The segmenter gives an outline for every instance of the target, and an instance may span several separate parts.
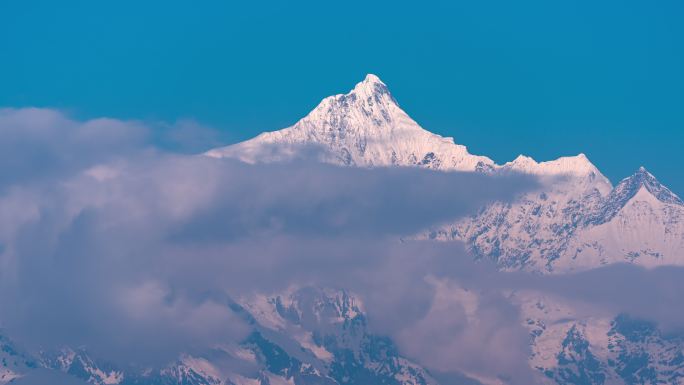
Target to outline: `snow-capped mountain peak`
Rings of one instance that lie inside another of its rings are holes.
[[[636,195],[639,190],[643,188],[654,197],[661,202],[671,204],[684,205],[684,202],[674,193],[658,181],[652,173],[648,172],[642,165],[635,173],[621,181],[612,192],[608,200],[618,202],[626,202]]]
[[[377,76],[373,74],[367,74],[363,81],[359,82],[350,93],[362,96],[387,95],[391,97],[389,90],[384,82]],[[397,102],[392,99],[392,101]]]
[[[383,166],[415,166],[443,170],[492,172],[501,169],[543,176],[565,176],[581,178],[582,191],[597,188],[602,194],[610,192],[612,185],[589,160],[583,153],[540,163],[530,157],[522,155],[501,167],[487,157],[470,154],[465,146],[455,143],[453,138],[440,136],[424,129],[401,109],[385,83],[377,75],[369,74],[349,92],[326,97],[308,114],[291,127],[271,132],[265,132],[250,140],[237,144],[208,151],[205,155],[219,158],[226,157],[236,158],[251,163],[261,163],[306,158],[314,154],[315,160],[344,165],[368,167]]]
[[[451,138],[439,136],[424,129],[401,109],[383,81],[370,73],[349,92],[325,98],[306,116],[289,128],[264,133],[248,141],[206,152],[207,156],[237,158],[250,163],[273,162],[293,159],[321,161],[341,165],[365,167],[404,166],[421,167],[447,171],[478,171],[492,173],[505,173],[509,171],[533,175],[542,182],[541,190],[527,193],[512,204],[495,202],[474,216],[430,231],[430,238],[463,240],[476,257],[495,259],[503,269],[526,269],[547,272],[560,272],[588,268],[626,260],[647,265],[653,264],[653,257],[661,264],[682,264],[680,251],[684,245],[684,202],[643,168],[614,187],[584,153],[541,162],[523,154],[500,167],[487,157],[473,155]],[[313,147],[316,151],[301,150]]]
[[[206,155],[219,158],[224,157],[237,158],[250,163],[288,160],[311,152],[301,151],[302,147],[315,147],[318,160],[336,164],[368,167],[397,165],[402,166],[416,166],[446,170],[475,171],[489,171],[497,166],[488,157],[471,155],[464,146],[455,144],[453,139],[434,134],[424,129],[402,110],[385,85],[377,76],[369,74],[348,93],[335,95],[325,98],[306,116],[292,126],[278,131],[264,133],[248,141],[208,151]]]
[[[618,186],[618,187],[624,183],[626,185],[639,185],[643,187],[661,202],[682,205],[684,205],[684,202],[674,193],[658,181],[655,176],[646,170],[642,165],[633,175],[623,180]]]
[[[649,195],[653,197],[655,202],[659,201],[663,203],[684,206],[684,202],[679,197],[666,187],[660,183],[657,179],[642,166],[632,175],[619,182],[607,197],[600,210],[590,217],[589,223],[599,224],[607,222],[617,215],[618,212],[637,196]]]
[[[363,82],[362,82],[358,84],[367,83],[378,83],[384,85],[385,85],[385,83],[381,81],[379,77],[376,75],[370,73],[368,74],[367,74]]]

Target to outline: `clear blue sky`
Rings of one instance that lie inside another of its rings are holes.
[[[474,151],[504,163],[522,152],[540,160],[584,152],[615,182],[643,165],[679,194],[684,196],[684,2],[678,0],[480,1],[406,2],[345,2],[227,1],[57,1],[1,0],[0,5],[0,106],[33,106],[61,108],[80,118],[103,116],[171,121],[189,117],[223,130],[231,142],[245,139],[263,131],[286,127],[308,112],[323,96],[347,91],[368,72],[377,73],[387,84],[404,109],[428,130],[451,136]]]

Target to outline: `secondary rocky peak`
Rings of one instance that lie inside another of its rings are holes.
[[[659,183],[653,174],[650,173],[644,166],[640,166],[630,177],[626,178],[625,179],[625,180],[630,179],[636,180],[640,183]]]
[[[533,165],[539,164],[533,158],[522,154],[520,154],[511,162],[509,163],[514,164],[521,165],[526,164]]]
[[[518,171],[535,174],[552,175],[559,175],[563,174],[584,176],[592,173],[599,174],[598,170],[582,152],[575,156],[561,157],[557,159],[549,161],[539,162],[528,156],[520,155],[512,161],[505,164],[504,167]]]
[[[520,172],[538,175],[549,175],[553,176],[560,175],[565,175],[575,177],[587,178],[599,181],[606,193],[611,189],[611,184],[600,172],[582,152],[575,156],[561,157],[557,159],[549,161],[539,162],[528,156],[520,155],[512,161],[505,164],[503,169],[508,169]]]
[[[508,162],[503,165],[503,170],[510,170],[518,172],[529,173],[537,173],[539,170],[539,163],[532,158],[531,157],[520,154],[512,161]]]
[[[610,221],[624,207],[641,192],[645,192],[649,194],[659,201],[666,204],[684,205],[681,199],[669,189],[661,184],[656,178],[643,167],[640,167],[634,174],[624,179],[612,190],[599,209],[591,216],[587,222],[591,224],[600,224]]]
[[[575,156],[571,156],[561,157],[553,161],[543,162],[542,163],[548,170],[560,173],[564,173],[585,175],[598,172],[599,171],[583,152]]]
[[[654,175],[647,171],[645,167],[641,166],[633,175],[622,180],[615,188],[615,192],[632,196],[642,187],[643,187],[661,202],[682,205],[684,205],[684,202],[674,193],[658,181]]]

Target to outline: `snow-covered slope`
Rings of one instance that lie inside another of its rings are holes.
[[[563,157],[553,161],[537,163],[529,157],[521,156],[497,169],[500,174],[512,171],[536,175],[539,179],[543,187],[538,190],[522,195],[513,203],[494,203],[480,211],[477,215],[462,220],[457,223],[433,229],[429,234],[430,238],[442,240],[460,240],[465,242],[476,258],[488,258],[496,261],[502,269],[510,270],[523,268],[529,270],[546,271],[551,269],[554,262],[561,257],[578,230],[586,213],[594,212],[611,190],[611,184],[589,160],[583,153],[573,157]]]
[[[576,385],[621,384],[681,384],[684,380],[684,341],[681,336],[663,334],[655,324],[620,314],[610,317],[578,317],[575,309],[569,304],[539,293],[527,292],[515,293],[513,300],[521,304],[521,310],[525,318],[525,323],[533,339],[530,366],[547,376],[549,384]]]
[[[596,210],[588,215],[582,228],[569,247],[567,257],[559,261],[558,266],[564,270],[584,269],[618,261],[633,262],[644,266],[675,265],[684,263],[684,205],[681,200],[642,167],[633,175],[621,181]]]
[[[363,306],[355,296],[345,291],[309,287],[305,287],[283,293],[270,295],[255,295],[240,299],[240,306],[248,315],[259,334],[282,347],[287,354],[310,365],[319,375],[331,379],[330,383],[418,385],[438,384],[427,371],[399,354],[397,348],[389,338],[369,332]]]
[[[479,213],[456,224],[433,230],[431,236],[438,239],[457,239],[465,241],[477,257],[495,259],[501,268],[510,270],[520,268],[537,271],[557,273],[589,269],[616,262],[628,262],[650,267],[661,265],[684,265],[684,206],[679,198],[641,167],[636,173],[620,182],[614,189],[610,189],[607,181],[594,170],[582,177],[570,177],[564,180],[548,181],[541,192],[527,194],[514,204],[492,204]]]

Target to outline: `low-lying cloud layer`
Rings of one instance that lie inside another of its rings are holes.
[[[230,297],[308,285],[350,289],[364,299],[373,329],[394,337],[402,351],[437,372],[462,371],[491,373],[519,384],[533,381],[527,362],[529,340],[516,307],[501,293],[520,289],[539,290],[585,304],[587,309],[602,308],[614,313],[628,311],[667,325],[684,324],[684,312],[674,307],[684,274],[679,269],[646,270],[616,267],[561,277],[545,277],[500,273],[485,263],[474,263],[458,243],[399,241],[430,226],[468,215],[492,200],[512,201],[517,194],[537,187],[537,181],[519,174],[502,177],[401,168],[369,170],[337,167],[302,161],[277,165],[258,165],[160,151],[150,144],[150,129],[141,123],[102,119],[78,123],[51,109],[0,110],[2,168],[0,182],[0,323],[9,334],[34,350],[78,345],[117,362],[162,364],[185,352],[200,351],[221,342],[239,341],[249,330],[227,305]],[[621,281],[625,279],[645,285],[637,293]]]

